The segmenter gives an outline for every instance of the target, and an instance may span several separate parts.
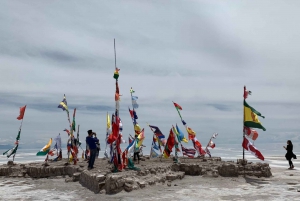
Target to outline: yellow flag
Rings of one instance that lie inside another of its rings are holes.
[[[107,112],[107,129],[109,129],[111,125],[110,118],[109,119],[109,114]]]

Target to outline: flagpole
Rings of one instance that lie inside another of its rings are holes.
[[[243,108],[243,127],[242,125],[243,129],[243,141],[245,137],[244,127],[245,117],[245,109],[244,105],[245,97],[244,95]],[[243,153],[243,162],[244,164],[245,155],[245,151],[242,145]],[[245,87],[244,85],[244,93],[245,91],[246,85]]]
[[[21,130],[23,121],[24,119],[25,111],[24,109],[24,112],[21,123],[19,129],[20,135],[21,135]],[[16,151],[13,156],[13,163],[14,161],[17,150]],[[25,104],[25,109],[26,109],[27,104],[26,106]],[[18,144],[20,143],[18,142],[17,142]],[[18,141],[19,141],[19,140],[18,139]],[[19,137],[20,137],[20,136],[19,136]]]

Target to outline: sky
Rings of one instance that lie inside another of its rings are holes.
[[[113,79],[114,65],[114,38],[116,42],[116,50],[117,66],[120,70],[119,84],[121,97],[120,116],[123,122],[123,136],[127,139],[128,134],[133,134],[133,126],[128,110],[131,103],[129,90],[132,86],[138,99],[139,107],[137,111],[139,125],[145,128],[145,144],[150,144],[153,135],[146,123],[158,126],[167,137],[172,125],[178,124],[182,131],[184,128],[174,107],[172,101],[182,106],[181,116],[195,132],[201,143],[205,145],[214,132],[219,134],[215,142],[221,146],[225,143],[241,143],[243,124],[243,85],[253,92],[246,102],[264,115],[265,119],[259,118],[266,131],[258,130],[259,136],[255,143],[260,144],[278,142],[285,143],[288,139],[299,143],[300,97],[298,90],[300,86],[299,71],[300,53],[299,1],[260,1],[256,0],[236,1],[189,1],[139,1],[135,0],[117,1],[2,1],[0,9],[0,123],[0,145],[9,145],[14,143],[20,124],[17,118],[20,106],[27,105],[23,123],[20,144],[24,147],[43,147],[50,138],[55,138],[60,132],[63,142],[67,142],[67,136],[63,130],[69,126],[66,113],[57,107],[65,93],[71,115],[76,106],[76,123],[80,125],[80,138],[83,142],[89,128],[96,132],[103,148],[106,131],[106,114],[114,111],[115,80]],[[187,147],[192,146],[190,141]]]

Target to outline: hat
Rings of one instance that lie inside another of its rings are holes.
[[[88,134],[92,134],[92,130],[88,130],[88,132],[87,130]]]

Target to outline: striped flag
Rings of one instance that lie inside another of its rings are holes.
[[[194,149],[188,149],[181,145],[183,155],[188,156],[190,158],[194,158],[194,156],[196,152],[196,150]]]
[[[64,111],[66,110],[68,113],[69,111],[68,110],[67,101],[64,93],[64,98],[63,99],[58,106],[58,108],[62,108],[63,112]]]

